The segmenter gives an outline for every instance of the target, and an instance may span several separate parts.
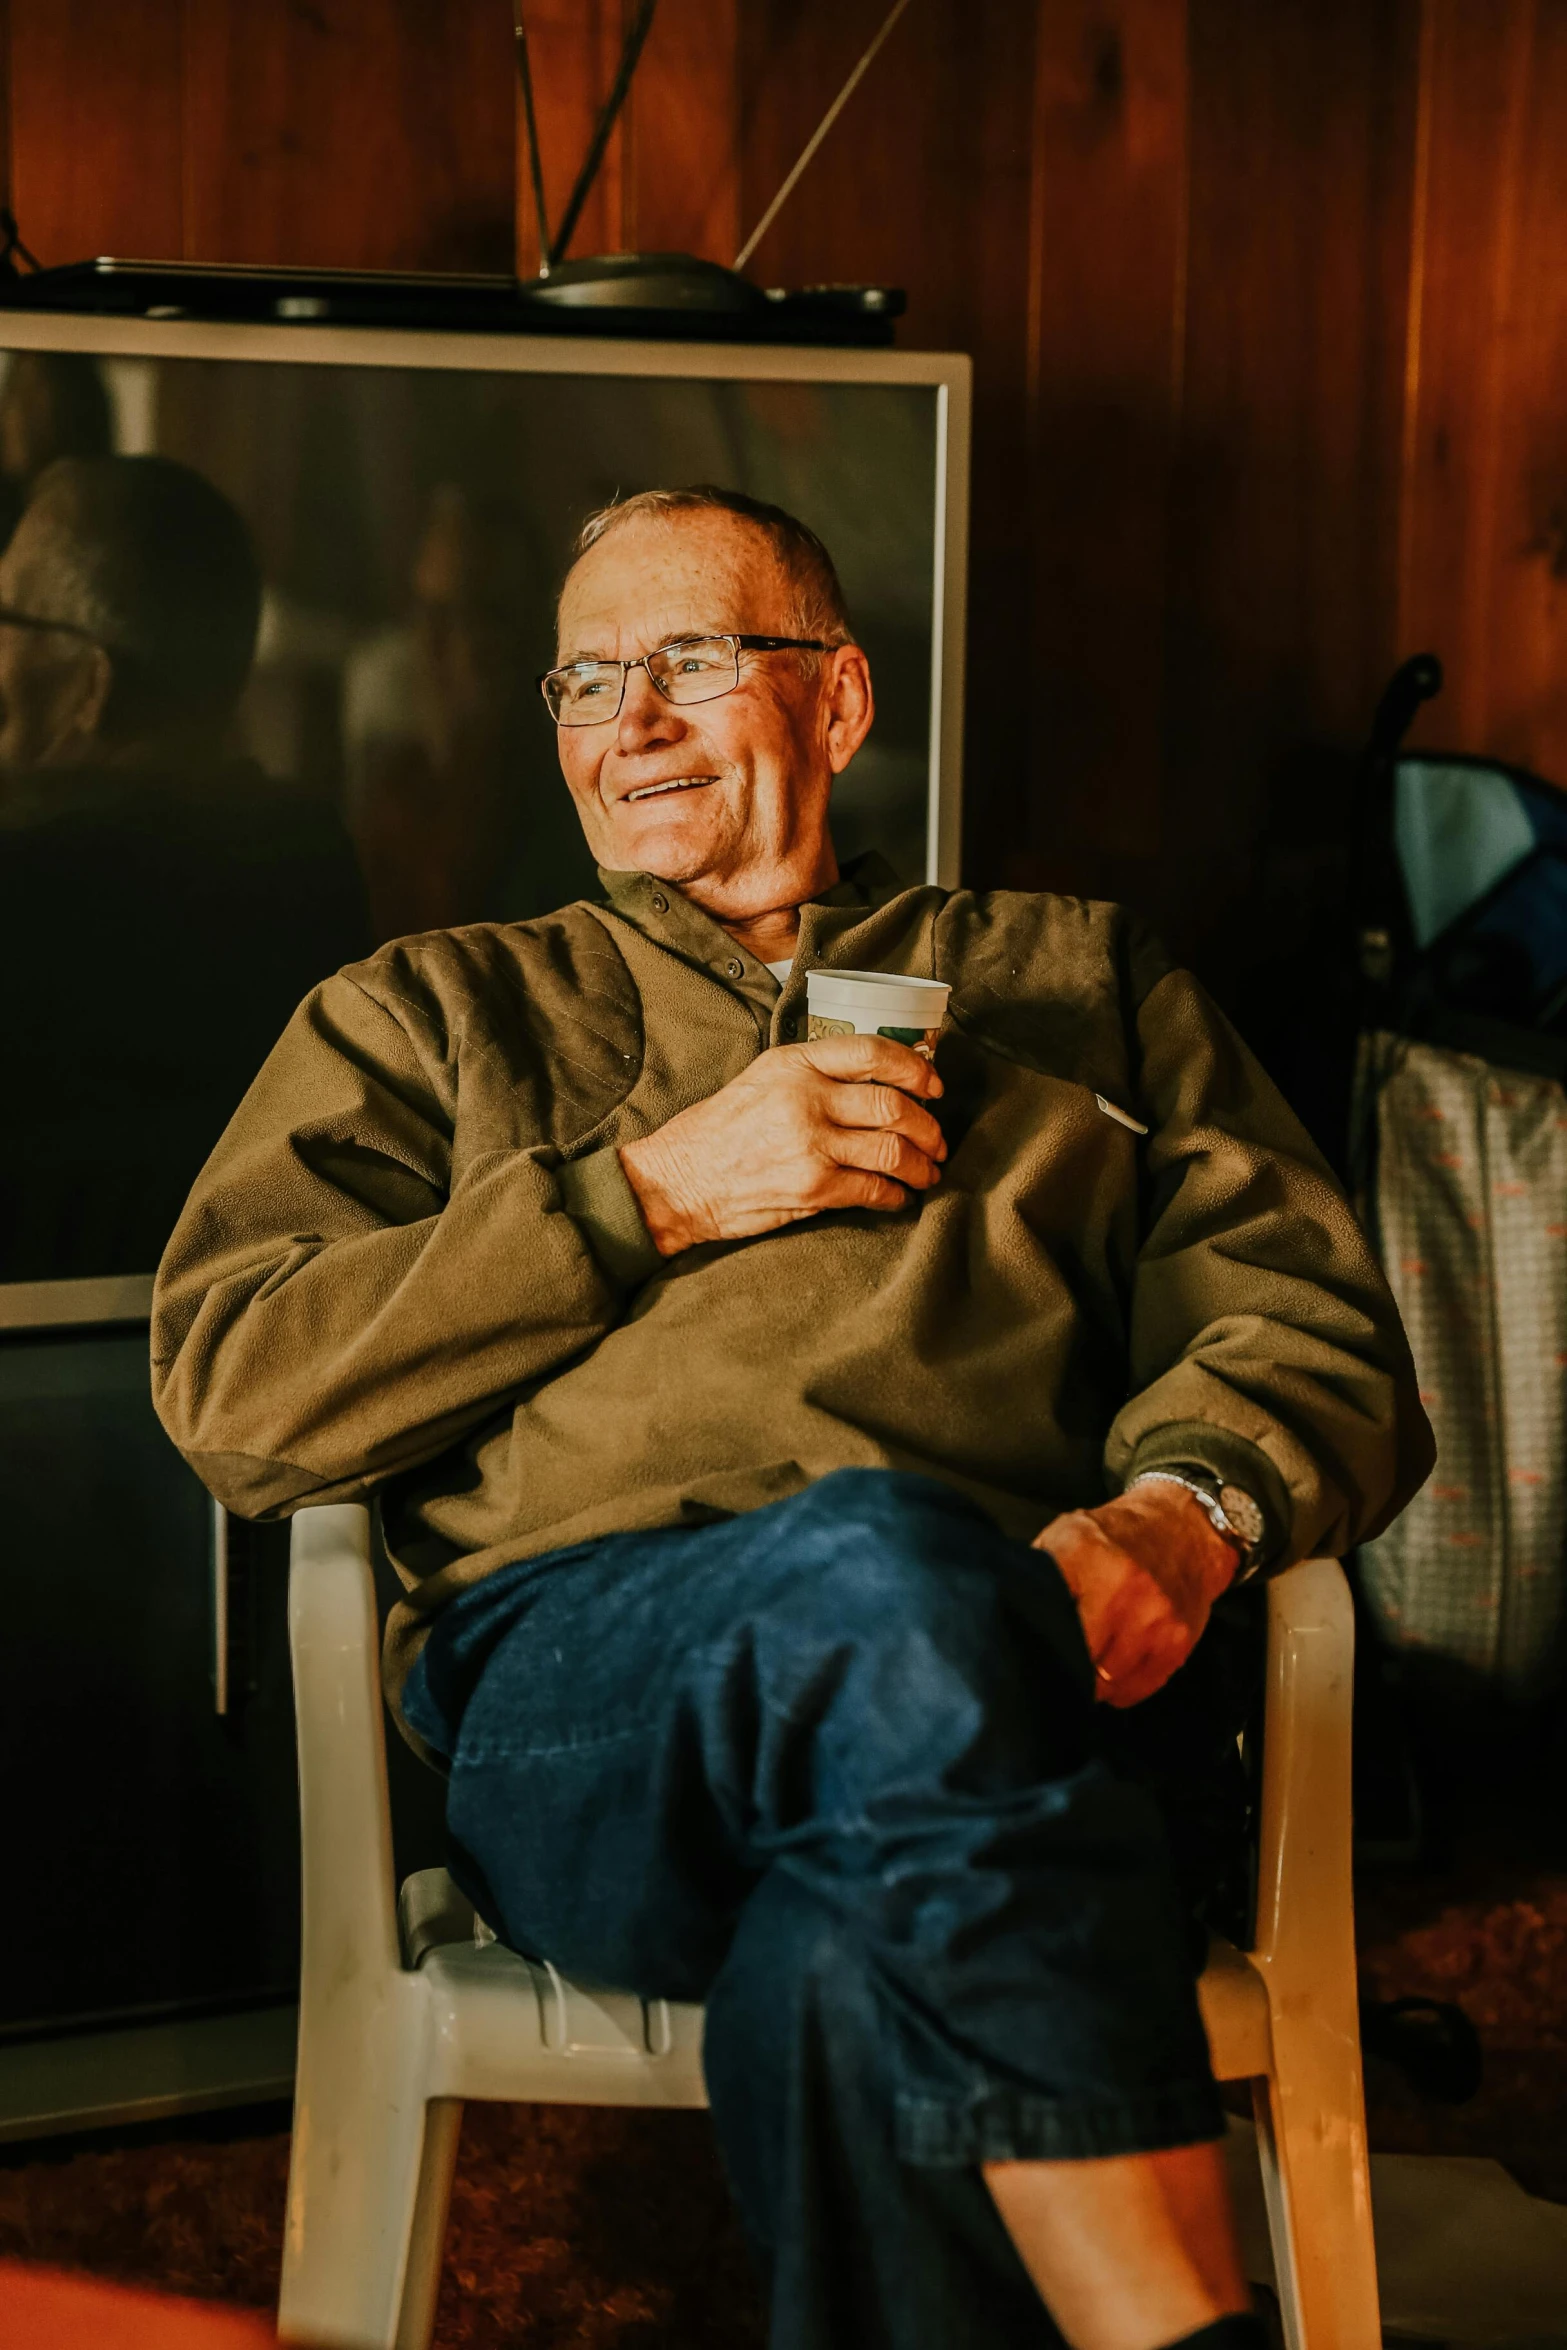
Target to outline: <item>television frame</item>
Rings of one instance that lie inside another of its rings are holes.
[[[258,324],[0,309],[0,351],[64,351],[106,358],[224,360],[311,365],[760,382],[860,383],[931,388],[936,392],[936,458],[929,749],[925,880],[957,887],[961,862],[963,727],[971,427],[972,361],[965,354],[878,349],[629,340],[621,337],[501,335],[443,330]]]

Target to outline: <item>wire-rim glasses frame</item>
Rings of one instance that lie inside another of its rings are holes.
[[[717,699],[736,689],[740,680],[739,655],[741,651],[805,650],[819,652],[831,649],[824,640],[744,633],[719,632],[673,640],[634,660],[579,660],[542,673],[536,682],[557,726],[583,726],[607,723],[620,716],[629,672],[642,667],[657,691],[676,706]],[[706,671],[680,676],[673,664],[681,654],[692,656],[698,647],[726,647],[727,659]],[[608,685],[615,680],[613,707],[607,695],[580,715],[567,715],[573,686],[586,687],[589,682]]]

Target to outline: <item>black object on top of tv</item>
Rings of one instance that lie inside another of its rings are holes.
[[[0,277],[0,308],[167,318],[581,335],[859,347],[887,347],[906,304],[902,289],[851,284],[764,290],[735,272],[685,254],[619,254],[559,264],[547,278],[378,272],[101,258]]]

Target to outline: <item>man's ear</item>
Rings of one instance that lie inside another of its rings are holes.
[[[56,697],[55,723],[44,763],[50,765],[79,764],[103,747],[103,726],[115,680],[112,657],[98,644],[80,642],[74,650],[74,657],[63,669]]]
[[[102,647],[94,644],[84,647],[88,657],[86,667],[87,671],[80,704],[80,718],[84,731],[95,738],[101,736],[115,679],[112,656]]]
[[[862,648],[853,644],[833,649],[826,657],[827,669],[823,682],[822,704],[826,722],[826,750],[833,775],[841,774],[849,765],[869,731],[874,715],[874,699],[869,662]]]

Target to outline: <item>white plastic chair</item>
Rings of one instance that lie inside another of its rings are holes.
[[[298,1722],[303,1841],[303,1959],[296,2103],[279,2318],[281,2338],[334,2350],[428,2350],[463,2102],[468,2098],[624,2106],[703,2107],[702,2010],[578,1985],[496,1943],[441,1869],[418,1873],[395,1896],[368,1514],[362,1507],[307,1508],[294,1519],[290,1614]],[[1253,2081],[1266,2199],[1289,2350],[1377,2350],[1380,2338],[1358,2031],[1351,1883],[1350,1720],[1353,1623],[1348,1587],[1336,1561],[1318,1560],[1293,1567],[1270,1586],[1259,1909],[1252,1953],[1215,1941],[1199,1988],[1216,2074]]]

